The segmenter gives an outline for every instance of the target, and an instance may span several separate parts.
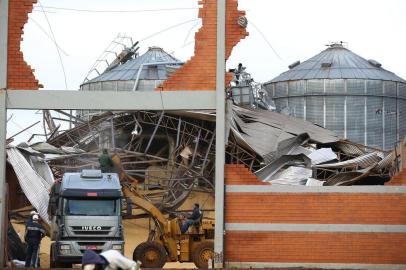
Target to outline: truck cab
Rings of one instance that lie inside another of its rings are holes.
[[[57,184],[58,186],[52,188],[50,198],[49,213],[51,217],[51,240],[54,241],[51,245],[50,256],[50,267],[71,267],[72,264],[81,263],[83,253],[87,250],[92,250],[98,253],[107,250],[113,249],[122,252],[124,251],[123,230],[122,226],[121,207],[122,194],[120,182],[117,174],[113,173],[103,173],[99,170],[84,170],[80,173],[65,173],[61,182]]]

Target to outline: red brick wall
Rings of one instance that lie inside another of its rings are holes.
[[[217,0],[203,0],[198,3],[203,5],[199,12],[199,16],[202,20],[202,27],[195,35],[195,52],[193,57],[183,65],[183,66],[158,88],[158,90],[216,90],[216,76],[217,28]],[[248,34],[245,29],[238,25],[238,18],[246,14],[242,11],[238,11],[238,0],[227,0],[226,5],[226,60],[231,54],[232,49],[241,39],[245,38]],[[226,85],[231,79],[232,74],[227,74]]]
[[[406,264],[406,232],[388,232],[381,230],[374,232],[364,232],[360,230],[368,226],[377,227],[373,225],[406,225],[406,194],[396,190],[392,193],[351,193],[315,191],[311,192],[267,192],[272,186],[261,182],[243,165],[226,165],[225,170],[226,193],[225,200],[225,219],[226,227],[224,255],[224,259],[228,266],[245,267],[262,265],[267,266],[277,263],[302,263],[321,264],[326,263],[349,264]],[[342,225],[356,228],[349,232],[331,229]],[[326,231],[315,231],[307,226],[326,229],[326,225],[330,225],[330,229]],[[288,229],[282,224],[288,224],[294,226],[295,230]],[[239,190],[231,192],[230,188],[239,186]],[[246,191],[240,186],[249,187]],[[249,263],[258,263],[253,266]]]
[[[225,204],[227,208],[225,219],[231,223],[282,223],[293,224],[297,223],[304,224],[377,224],[400,225],[406,224],[406,194],[368,194],[346,193],[227,193]]]
[[[294,263],[344,263],[391,264],[406,264],[406,234],[402,233],[359,233],[315,232],[260,232],[232,231],[226,233],[225,248],[225,260],[229,262],[275,262],[279,263],[283,262]]]
[[[25,62],[20,44],[22,40],[23,30],[24,26],[28,19],[28,15],[32,10],[33,6],[38,0],[9,0],[9,15],[8,38],[8,66],[7,70],[8,74],[7,79],[7,89],[37,89],[42,87],[36,79],[30,66]]]
[[[241,164],[226,164],[225,167],[225,184],[228,185],[270,185],[270,183],[264,183],[257,179],[257,178],[245,165]]]

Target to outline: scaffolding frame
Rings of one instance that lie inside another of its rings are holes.
[[[7,90],[8,39],[9,0],[0,0],[0,123],[0,234],[0,266],[4,266],[6,260],[4,255],[6,234],[6,184],[5,180],[6,160],[6,141],[7,125],[6,118],[8,109],[25,109],[30,110],[43,109],[102,110],[114,110],[118,111],[127,110],[187,110],[216,109],[216,141],[215,184],[215,216],[216,220],[215,231],[215,268],[223,268],[224,222],[224,175],[225,151],[225,38],[226,0],[217,0],[217,52],[216,87],[215,91],[188,91],[160,92],[131,92],[127,93],[107,92],[79,92],[75,90],[59,91],[44,91],[34,90],[23,91]]]

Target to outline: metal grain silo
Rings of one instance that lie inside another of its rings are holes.
[[[119,55],[115,61],[117,63],[109,66],[103,73],[96,77],[83,83],[80,88],[80,91],[152,91],[164,81],[184,63],[158,47],[151,47],[142,56],[132,55],[129,58],[121,59]],[[79,117],[86,119],[93,115],[97,115],[101,111],[89,111],[85,110],[79,112]],[[127,48],[122,52],[127,52],[128,48]]]
[[[342,43],[332,43],[326,50],[302,63],[296,62],[289,66],[290,69],[263,85],[274,99],[277,111],[288,113],[293,116],[304,119],[334,131],[341,136],[362,144],[387,150],[392,149],[397,141],[406,135],[406,81],[393,73],[382,68],[380,63],[374,60],[367,60],[359,56],[343,46]]]

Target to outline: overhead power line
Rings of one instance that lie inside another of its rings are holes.
[[[38,0],[38,4],[39,4],[42,10],[47,23],[53,40],[57,51],[61,66],[64,78],[65,87],[66,91],[68,89],[66,71],[65,73],[65,68],[63,62],[60,50],[57,44],[57,42],[53,31],[49,20],[45,12],[44,8],[39,0]]]
[[[252,21],[251,19],[249,23],[251,25],[252,25],[261,36],[267,44],[272,50],[275,55],[282,61],[284,61],[280,55],[279,55],[270,42],[264,34]]]
[[[191,7],[177,8],[171,8],[151,9],[130,10],[103,10],[89,9],[69,8],[63,7],[47,6],[43,6],[43,8],[47,9],[56,10],[60,10],[72,12],[77,12],[98,13],[132,13],[151,12],[172,11],[193,10],[199,9],[197,7],[195,8]]]
[[[31,17],[29,17],[29,20],[33,22],[49,39],[55,44],[65,56],[69,56],[67,52],[65,52],[53,38],[53,37],[49,35],[47,31],[35,20]]]
[[[201,19],[192,19],[190,20],[189,20],[173,25],[166,28],[150,35],[144,38],[139,40],[140,42],[143,41],[144,41],[155,36],[172,29],[189,23],[197,21]]]

